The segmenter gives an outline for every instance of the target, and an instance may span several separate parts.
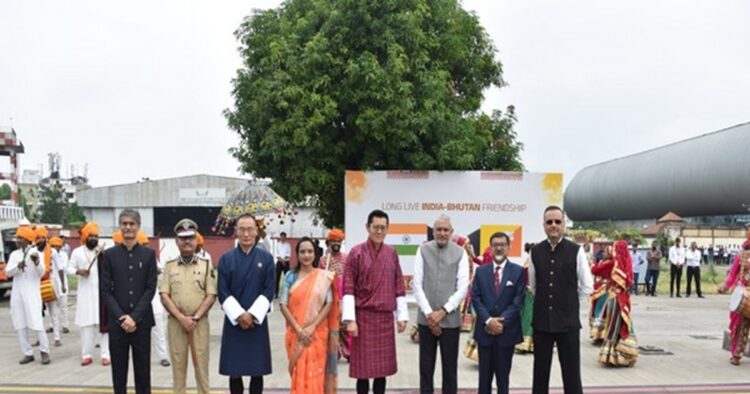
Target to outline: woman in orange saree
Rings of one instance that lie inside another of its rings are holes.
[[[296,269],[289,271],[284,279],[280,293],[280,309],[286,320],[287,324],[285,339],[286,348],[289,361],[288,368],[291,378],[290,393],[308,393],[313,394],[335,392],[335,374],[328,373],[326,368],[330,343],[329,332],[332,324],[330,316],[338,316],[337,312],[333,311],[335,299],[332,288],[334,272],[317,269],[319,258],[312,240],[304,236],[298,243],[296,248],[298,264]]]

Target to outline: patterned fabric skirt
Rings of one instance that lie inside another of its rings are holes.
[[[605,324],[605,318],[604,314],[605,310],[605,305],[607,302],[608,293],[605,291],[591,303],[591,310],[589,314],[590,338],[596,343],[604,340],[605,334],[604,328]]]
[[[349,376],[356,379],[367,379],[390,376],[397,372],[394,313],[390,312],[380,312],[356,309],[356,320],[358,328],[358,336],[353,338],[351,352]]]
[[[604,341],[600,350],[598,361],[602,364],[614,366],[620,366],[631,367],[635,365],[638,357],[638,346],[632,323],[628,328],[628,333],[627,337],[624,336],[621,329],[623,324],[627,324],[621,313],[621,309],[616,298],[610,298],[606,300],[604,316],[604,332],[605,334]]]

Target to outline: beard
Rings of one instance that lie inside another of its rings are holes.
[[[40,242],[37,244],[37,248],[39,251],[43,251],[45,249],[46,245],[46,241],[42,241],[44,242]]]
[[[88,249],[93,249],[98,246],[98,239],[94,240],[95,239],[89,239],[86,241],[86,245]]]
[[[335,253],[339,253],[341,248],[341,246],[339,245],[332,245],[331,248],[332,252]]]

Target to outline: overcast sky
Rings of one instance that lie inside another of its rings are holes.
[[[232,105],[230,82],[240,64],[233,32],[253,8],[277,7],[280,1],[69,1],[3,0],[0,4],[0,126],[13,125],[27,150],[20,160],[22,169],[47,168],[47,152],[58,152],[63,156],[64,177],[73,163],[81,175],[85,163],[93,186],[132,182],[146,176],[153,179],[201,173],[238,177],[237,163],[226,151],[238,141],[235,133],[228,128],[221,111]],[[519,121],[516,128],[519,140],[525,144],[522,160],[530,172],[562,171],[566,184],[585,166],[750,121],[750,2],[744,1],[542,1],[464,0],[464,7],[477,13],[496,46],[508,86],[486,92],[485,111],[515,105]],[[0,168],[9,168],[4,159]]]

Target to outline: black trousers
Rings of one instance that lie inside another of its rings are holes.
[[[676,282],[677,296],[680,296],[681,281],[682,273],[682,267],[674,264],[670,264],[670,295],[671,297],[674,293],[675,282]]]
[[[497,344],[490,346],[478,346],[479,370],[479,375],[478,394],[490,394],[492,391],[492,384],[493,376],[496,380],[497,390],[497,394],[505,394],[509,393],[509,376],[512,364],[512,359],[514,352],[514,346],[501,346]]]
[[[279,261],[277,261],[275,267],[276,271],[275,292],[275,296],[277,299],[279,295],[280,285],[280,281],[282,277],[285,273],[289,271],[289,263],[283,263]]]
[[[580,329],[558,333],[551,333],[534,330],[533,334],[534,346],[534,361],[532,394],[547,394],[549,390],[549,385],[553,346],[557,345],[559,362],[561,367],[564,390],[565,394],[583,394],[580,367]]]
[[[694,277],[696,286],[695,285],[697,295],[702,297],[701,286],[700,271],[700,267],[687,267],[687,287],[686,292],[687,296],[691,296],[691,283]]]
[[[442,393],[447,394],[455,394],[457,391],[457,366],[459,347],[460,328],[443,328],[440,336],[434,336],[428,327],[420,324],[418,327],[419,331],[419,360],[420,382],[420,393],[434,393],[434,387],[433,379],[437,355],[437,349],[439,344],[442,369]]]
[[[151,337],[151,327],[138,327],[136,331],[129,334],[124,332],[120,327],[115,324],[110,323],[109,340],[109,344],[111,359],[111,371],[113,386],[113,392],[116,394],[125,394],[127,391],[127,383],[129,363],[129,353],[132,348],[135,383],[135,392],[138,394],[146,394],[151,393],[150,372]]]

